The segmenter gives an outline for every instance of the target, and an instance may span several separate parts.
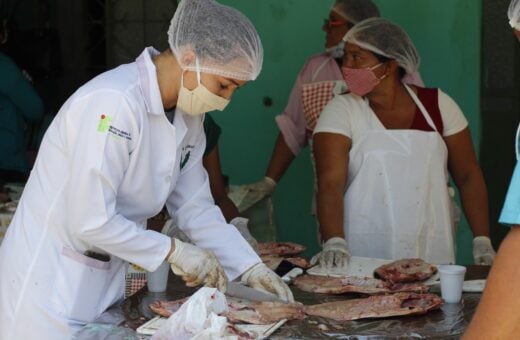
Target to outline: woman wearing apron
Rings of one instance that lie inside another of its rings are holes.
[[[341,72],[340,66],[343,55],[344,44],[342,40],[348,29],[358,22],[370,17],[379,17],[379,12],[375,4],[370,0],[335,0],[328,17],[321,29],[326,33],[325,52],[313,56],[308,59],[299,73],[291,93],[286,107],[282,113],[275,118],[280,131],[264,179],[258,182],[248,185],[252,201],[258,201],[272,194],[277,183],[295,158],[308,144],[320,113],[333,96],[344,92],[346,88]]]
[[[325,241],[322,251],[313,258],[313,262],[327,268],[346,269],[350,255],[389,259],[420,258],[433,263],[453,263],[455,259],[455,229],[448,183],[450,173],[461,193],[462,203],[474,235],[474,258],[477,263],[491,263],[494,255],[489,238],[487,195],[482,173],[477,163],[466,119],[454,101],[440,90],[405,85],[402,80],[406,75],[418,72],[419,56],[410,38],[400,27],[385,19],[371,18],[356,25],[345,35],[346,44],[342,70],[350,93],[335,98],[326,106],[314,131],[314,148],[318,179],[317,208],[321,232]]]
[[[478,308],[463,339],[517,339],[520,331],[520,315],[519,311],[520,289],[518,283],[520,279],[520,272],[518,265],[518,258],[520,254],[520,162],[520,125],[516,133],[515,148],[517,161],[499,221],[503,224],[512,228],[502,243],[488,278],[485,290]],[[511,0],[508,12],[509,22],[520,43],[520,0]]]

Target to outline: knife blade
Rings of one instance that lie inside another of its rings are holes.
[[[226,289],[226,295],[237,298],[244,299],[252,301],[260,301],[285,302],[277,296],[273,294],[254,289],[243,284],[238,282],[228,282]]]

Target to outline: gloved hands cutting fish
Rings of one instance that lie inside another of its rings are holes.
[[[193,287],[204,283],[205,286],[218,288],[221,292],[225,292],[227,280],[223,269],[217,259],[210,251],[202,249],[190,244],[182,242],[177,239],[172,239],[172,245],[174,245],[174,250],[167,260],[171,265],[172,271],[177,275],[181,276],[188,287]]]
[[[248,219],[241,217],[237,217],[230,221],[230,224],[234,225],[240,233],[244,238],[258,254],[259,251],[258,247],[258,243],[257,241],[251,234],[248,227]]]
[[[310,262],[311,266],[317,265],[324,268],[329,269],[335,268],[340,269],[346,269],[348,265],[349,260],[351,256],[348,250],[347,242],[343,238],[339,237],[332,237],[323,244],[323,250],[312,258]]]
[[[258,263],[245,272],[241,277],[241,281],[246,284],[255,289],[277,295],[281,299],[288,302],[294,302],[294,298],[290,289],[277,274],[270,269],[263,263]]]
[[[473,255],[475,264],[480,265],[491,265],[493,262],[496,255],[495,251],[494,251],[489,237],[483,236],[478,236],[473,239]]]

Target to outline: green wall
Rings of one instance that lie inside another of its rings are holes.
[[[284,109],[296,75],[308,56],[324,50],[324,34],[321,30],[323,19],[327,16],[332,1],[310,0],[221,0],[220,2],[234,7],[246,14],[256,26],[264,44],[265,58],[262,72],[258,79],[236,92],[226,112],[212,115],[223,129],[220,145],[223,169],[233,184],[253,182],[262,178],[267,166],[278,130],[273,118]],[[479,109],[481,4],[476,0],[451,0],[447,1],[427,0],[375,0],[381,11],[382,15],[402,25],[410,34],[422,57],[421,73],[426,84],[432,87],[440,87],[454,98],[468,118],[476,147],[480,137],[480,114]],[[309,213],[312,190],[312,174],[308,149],[297,157],[280,183],[274,195],[275,216],[280,240],[290,240],[304,244],[309,248],[307,256],[318,250],[315,223]],[[464,220],[458,231],[458,263],[471,263],[471,234],[467,224]],[[268,107],[263,104],[264,97],[271,97],[273,105]]]

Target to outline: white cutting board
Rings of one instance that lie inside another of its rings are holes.
[[[374,272],[376,268],[389,263],[394,262],[394,260],[381,259],[377,258],[360,257],[352,256],[346,269],[347,270],[338,270],[338,268],[330,269],[326,269],[316,266],[307,270],[307,273],[312,275],[327,276],[337,277],[344,276],[374,277]],[[422,283],[428,285],[439,284],[439,275],[438,272]]]

